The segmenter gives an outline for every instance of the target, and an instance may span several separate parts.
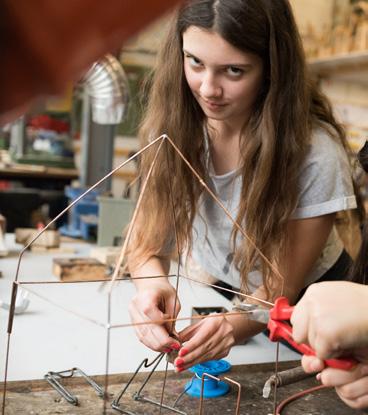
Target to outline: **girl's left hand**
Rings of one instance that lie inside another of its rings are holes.
[[[180,349],[178,358],[174,361],[175,369],[178,373],[199,363],[211,360],[220,359],[227,356],[232,346],[235,344],[234,329],[231,323],[227,320],[226,316],[222,315],[216,316],[212,315],[209,317],[205,318],[199,322],[186,328],[179,333],[179,340],[185,345]]]
[[[321,371],[317,376],[323,385],[334,387],[341,400],[345,402],[349,407],[356,409],[368,408],[368,364],[363,362],[367,362],[367,358],[361,359],[362,363],[360,363],[350,371],[345,371],[332,368],[325,368],[322,360],[312,356],[303,356],[302,360],[302,364],[305,371],[312,373],[316,371]],[[365,356],[368,357],[368,350],[365,351]]]

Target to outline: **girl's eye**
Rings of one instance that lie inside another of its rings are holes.
[[[186,55],[186,57],[189,61],[191,66],[196,67],[200,67],[202,64],[200,60],[192,56],[188,55]]]
[[[231,66],[226,69],[228,74],[232,76],[240,76],[245,72],[240,68]]]
[[[201,63],[197,58],[193,57],[192,56],[190,60],[193,65],[196,66],[200,65]]]

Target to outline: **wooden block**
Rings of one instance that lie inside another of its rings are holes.
[[[91,249],[90,253],[90,257],[95,259],[108,266],[112,266],[112,267],[116,264],[120,254],[122,248],[120,247],[95,247]]]
[[[63,281],[98,280],[102,280],[104,279],[109,280],[110,276],[106,274],[107,269],[105,265],[93,258],[54,258],[53,261],[53,273]]]
[[[192,307],[192,316],[195,317],[208,315],[218,313],[225,313],[229,311],[225,308],[220,306],[212,306],[214,307],[208,306],[210,307]],[[191,319],[191,324],[195,324],[199,322],[199,318],[195,318]]]
[[[60,243],[60,235],[58,231],[54,230],[46,230],[43,234],[38,237],[38,239],[33,242],[32,246],[44,247],[46,248],[59,247]],[[15,231],[15,236],[16,242],[24,245],[28,245],[36,236],[40,231],[32,228],[17,228]]]
[[[354,50],[361,51],[367,50],[368,48],[368,21],[364,22],[363,22],[357,27],[354,40]]]
[[[2,215],[0,213],[0,226],[2,230],[3,234],[7,233],[6,232],[6,218]]]
[[[8,255],[8,250],[5,243],[5,235],[7,226],[6,225],[6,218],[2,215],[0,213],[0,257],[4,257]],[[0,277],[2,276],[1,274]]]
[[[67,254],[72,255],[76,253],[77,253],[77,249],[73,247],[69,246],[49,247],[39,246],[31,244],[30,248],[31,252],[37,253],[40,254],[44,253],[47,254]]]
[[[341,25],[336,27],[333,34],[333,53],[336,54],[342,54],[350,52],[351,34],[349,28],[347,28]]]

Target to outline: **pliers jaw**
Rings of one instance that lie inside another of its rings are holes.
[[[234,306],[233,309],[235,311],[242,311],[249,316],[250,319],[267,325],[270,317],[270,311],[267,309],[262,308],[258,305],[254,304],[241,303],[241,304]]]

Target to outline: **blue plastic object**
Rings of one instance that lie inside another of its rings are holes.
[[[95,215],[97,219],[98,212],[98,207],[97,196],[99,195],[99,191],[93,190],[82,199],[78,203],[73,206],[69,212],[68,224],[61,227],[59,230],[62,235],[64,235],[77,238],[82,237],[87,240],[90,226],[83,225],[81,218],[81,216],[86,215]],[[68,197],[70,202],[71,202],[78,198],[78,197],[87,190],[84,188],[78,188],[66,187],[65,191],[65,195]],[[97,227],[96,223],[95,227]]]
[[[217,376],[230,370],[231,364],[224,360],[213,360],[196,365],[189,369],[189,370],[195,374],[191,381],[188,382],[185,387],[185,391],[188,395],[199,398],[201,394],[201,385],[202,383],[201,378],[204,372],[213,376]],[[230,386],[226,383],[222,381],[217,381],[210,378],[206,377],[204,378],[203,395],[204,398],[212,398],[222,396],[229,392]]]

